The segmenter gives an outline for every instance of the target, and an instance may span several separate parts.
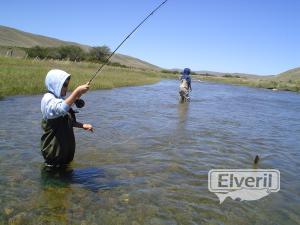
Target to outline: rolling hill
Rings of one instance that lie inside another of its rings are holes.
[[[239,73],[226,73],[210,71],[194,71],[194,73],[198,75],[200,79],[211,81],[244,85],[274,89],[300,91],[300,67],[298,67],[276,75],[264,76],[259,76],[251,74]],[[73,42],[65,41],[53,38],[34,34],[3,26],[0,26],[0,55],[6,55],[10,48],[14,48],[14,55],[24,56],[26,54],[20,47],[32,47],[38,45],[42,47],[57,47],[63,45],[75,45],[81,47],[84,51],[88,51],[93,47]],[[111,62],[116,62],[130,67],[148,70],[158,71],[162,71],[162,68],[133,57],[121,54],[116,54],[112,57]],[[174,71],[182,71],[179,69],[174,69]]]
[[[86,45],[84,45],[74,42],[65,41],[41,35],[38,35],[8,27],[0,25],[0,55],[5,55],[9,48],[16,47],[23,47],[27,48],[35,46],[48,47],[56,47],[64,45],[75,45],[81,47],[84,51],[88,51],[93,47]],[[119,54],[115,54],[110,61],[115,62],[131,67],[143,69],[154,70],[161,70],[161,68],[136,58],[130,56]],[[20,49],[16,49],[15,53],[16,52],[18,56],[24,55]]]
[[[75,45],[80,47],[84,50],[87,51],[91,48],[90,47],[86,45],[82,45],[74,42],[63,41],[58,39],[48,37],[34,34],[22,31],[16,29],[3,26],[0,25],[0,45],[3,46],[24,47],[28,48],[31,47],[35,46],[52,47],[57,47],[63,45]]]
[[[300,83],[300,67],[298,67],[293,69],[292,69],[285,72],[281,73],[277,76],[279,79],[288,81],[290,80],[299,81]]]
[[[226,75],[237,76],[242,77],[253,78],[257,78],[261,77],[261,76],[253,74],[239,73],[226,73],[222,72],[208,71],[202,70],[204,71],[196,71],[195,73],[202,75],[209,75],[213,76],[222,77]],[[273,75],[268,75],[271,76]]]

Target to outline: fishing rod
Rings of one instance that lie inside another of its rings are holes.
[[[90,85],[93,80],[98,74],[100,72],[101,72],[104,66],[107,65],[111,58],[115,53],[123,44],[143,23],[152,15],[163,5],[169,0],[165,0],[150,13],[149,13],[147,17],[140,22],[126,37],[117,47],[105,60],[104,62],[99,68],[93,75],[90,80],[89,80],[87,84]],[[85,101],[79,98],[75,102],[75,104],[77,108],[81,108],[84,107],[85,103]]]
[[[163,5],[169,0],[165,0],[150,13],[149,13],[147,17],[136,26],[132,31],[117,47],[106,59],[102,65],[99,68],[93,75],[89,81],[88,80],[88,85],[90,85],[93,80],[103,68],[106,64],[107,65],[111,58],[115,53],[123,44],[142,24],[152,15]]]

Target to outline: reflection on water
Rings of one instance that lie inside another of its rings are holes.
[[[181,124],[185,124],[187,120],[187,115],[189,107],[190,102],[189,104],[189,102],[184,102],[180,104],[178,104],[178,108],[179,122]]]
[[[41,96],[15,97],[8,98],[0,102],[0,110],[3,119],[0,124],[0,224],[295,224],[299,222],[300,201],[299,197],[300,183],[298,178],[300,163],[300,122],[299,118],[300,104],[299,94],[287,92],[274,92],[267,90],[219,84],[194,83],[190,102],[178,103],[178,81],[164,81],[154,85],[90,92],[85,96],[86,106],[78,115],[78,121],[92,123],[96,129],[93,134],[79,130],[75,131],[77,145],[74,162],[65,170],[46,171],[42,168],[43,160],[38,146],[41,134],[40,121],[40,104]],[[225,168],[242,168],[279,169],[281,173],[281,190],[257,201],[249,202],[239,202],[228,199],[220,205],[216,196],[207,189],[207,174],[210,169],[223,169]],[[259,164],[254,165],[253,161],[257,154],[260,158]]]
[[[86,188],[92,191],[96,192],[100,190],[110,189],[117,186],[121,184],[121,182],[112,180],[112,178],[107,176],[103,169],[95,168],[82,168],[74,169],[70,167],[51,168],[47,167],[43,167],[41,171],[41,175],[42,185],[44,188],[53,187],[59,187],[57,188],[63,187],[65,188],[71,185],[75,184],[79,185],[83,188]]]

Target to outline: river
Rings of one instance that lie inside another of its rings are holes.
[[[300,95],[296,93],[269,90],[238,86],[193,81],[193,89],[190,103],[178,103],[178,82],[173,80],[165,80],[153,85],[119,88],[110,90],[90,91],[83,97],[87,104],[77,115],[77,121],[92,123],[96,132],[91,133],[75,128],[77,146],[74,160],[67,171],[46,172],[43,167],[43,159],[40,152],[40,137],[42,133],[40,122],[41,117],[40,106],[41,95],[8,97],[0,102],[1,121],[0,126],[0,224],[133,224],[271,224],[300,224],[300,183],[299,179],[300,157]],[[235,201],[228,197],[221,205],[216,195],[208,191],[208,171],[212,169],[237,169],[279,169],[281,174],[281,190],[256,201]],[[261,159],[255,166],[253,161],[257,154]]]

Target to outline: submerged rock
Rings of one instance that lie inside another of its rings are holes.
[[[80,225],[88,225],[88,223],[84,220],[82,221],[81,221]]]
[[[129,194],[123,194],[122,196],[121,194],[120,200],[125,203],[128,203],[129,201]]]
[[[20,213],[9,219],[8,224],[11,225],[19,225],[26,224],[26,220],[25,222],[26,217],[26,213],[25,212],[21,212],[23,213]]]
[[[14,209],[6,207],[4,210],[5,214],[6,215],[10,215],[14,210]]]

